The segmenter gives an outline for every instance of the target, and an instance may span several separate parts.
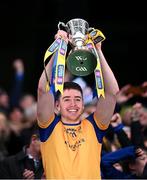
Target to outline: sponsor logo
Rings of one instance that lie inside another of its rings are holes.
[[[88,43],[87,46],[87,47],[91,49],[92,47],[93,49],[93,47],[92,43]]]
[[[83,61],[87,60],[87,57],[79,56],[75,56],[75,58],[79,61]]]
[[[65,55],[65,54],[67,48],[67,46],[66,42],[62,41],[62,42],[60,50],[60,54]]]
[[[89,34],[92,36],[95,36],[97,33],[97,31],[93,31]]]
[[[64,70],[64,66],[62,65],[58,65],[57,72],[57,84],[62,84],[63,82]]]
[[[102,89],[103,87],[102,83],[101,74],[99,70],[96,70],[95,74],[96,76],[97,84],[99,89]]]
[[[60,49],[60,54],[65,55],[65,50],[64,49]]]
[[[76,67],[76,71],[87,71],[87,68],[85,67]]]
[[[53,52],[59,45],[59,42],[55,41],[50,47],[48,50],[49,52]]]

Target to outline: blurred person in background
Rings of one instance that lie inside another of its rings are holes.
[[[133,106],[132,108],[131,119],[131,139],[134,145],[138,146],[146,150],[147,150],[147,108],[140,103],[136,102]]]
[[[119,141],[122,147],[123,147],[127,146],[132,145],[131,140],[131,130],[130,126],[126,126],[122,120],[122,118],[120,114],[118,113],[116,113],[112,116],[110,126],[111,126],[115,134],[116,134]]]
[[[24,111],[30,107],[33,106],[34,103],[36,103],[36,99],[35,98],[32,94],[26,93],[25,95],[24,93],[20,99],[19,104],[20,108]]]
[[[131,119],[132,109],[132,105],[127,105],[123,107],[122,108],[120,112],[121,117],[124,124],[126,126],[130,127],[131,123]]]
[[[136,151],[136,158],[131,160],[128,164],[129,164],[129,168],[132,174],[136,175],[138,178],[139,179],[147,179],[147,152],[140,148],[139,147]]]
[[[132,139],[132,134],[131,125],[129,128],[129,132],[127,131],[126,133],[126,129],[122,121],[120,114],[116,113],[112,116],[111,122],[109,128],[112,127],[112,129],[115,134],[116,135],[120,145],[120,147],[114,146],[117,148],[113,148],[109,149],[109,151],[105,151],[106,148],[103,149],[102,154],[102,159],[101,164],[103,176],[104,180],[105,178],[120,179],[130,179],[146,178],[147,176],[147,157],[146,153],[147,151],[143,148],[142,147],[143,139],[141,139],[142,136],[138,132],[140,128],[139,127],[138,131],[134,131],[134,132],[139,139],[137,142],[133,142]],[[110,146],[110,147],[114,145],[112,143],[108,145]],[[104,147],[107,145],[103,143]],[[110,136],[108,132],[108,137]],[[107,133],[106,136],[104,137],[107,137]],[[107,149],[108,150],[108,146]]]
[[[135,146],[127,146],[129,147],[120,148],[120,149],[113,152],[107,153],[102,156],[101,165],[102,176],[103,178],[101,179],[146,179],[147,177],[147,155],[145,151],[140,148],[136,148]],[[127,171],[124,171],[121,166],[122,162],[125,162],[125,164],[127,167],[128,168]]]
[[[146,102],[147,94],[147,81],[144,82],[137,86],[129,84],[127,84],[122,87],[117,95],[117,102],[116,106],[119,113],[120,112],[122,108],[126,106],[130,106],[131,104],[131,106],[137,102],[139,102],[143,104],[145,106],[147,106],[147,100]]]
[[[33,134],[27,140],[28,142],[26,146],[24,146],[22,150],[16,154],[12,156],[10,156],[6,158],[2,161],[0,163],[0,178],[5,179],[41,179],[41,178],[43,175],[43,170],[41,157],[40,150],[40,143],[38,130],[37,130],[33,132]]]
[[[119,113],[114,113],[111,119],[110,125],[104,138],[103,139],[102,154],[106,152],[112,152],[118,150],[120,148],[128,146],[132,146],[133,145],[131,141],[131,131],[130,126],[128,126],[124,125],[124,124],[121,117]]]
[[[38,129],[37,120],[37,103],[33,103],[33,104],[27,107],[24,112],[24,127],[21,133],[21,141],[24,143],[22,144],[26,144],[27,139],[30,135],[37,127]]]
[[[9,141],[7,143],[7,147],[9,154],[10,155],[11,155],[15,154],[21,150],[24,145],[26,145],[27,141],[27,140],[35,129],[37,128],[37,105],[34,103],[33,105],[29,105],[24,111],[19,108],[14,108],[12,112],[10,114],[10,118],[11,118],[9,122],[10,130],[11,130],[10,133]]]
[[[32,112],[33,106],[35,106],[36,101],[33,95],[29,93],[24,93],[24,89],[25,69],[23,59],[19,58],[15,58],[12,64],[12,67],[14,71],[14,76],[12,76],[12,80],[9,95],[5,90],[1,89],[0,90],[0,111],[5,113],[6,114],[8,119],[9,137],[7,143],[6,141],[7,152],[8,150],[8,155],[13,155],[20,151],[25,144],[26,144],[26,140],[30,134],[32,130],[30,131],[28,136],[26,134],[28,133],[22,133],[28,128],[29,130],[32,125],[33,127],[34,122],[36,119],[34,116],[32,121],[32,117],[28,117],[33,115],[27,115],[26,117],[26,114],[31,114],[25,111]],[[37,112],[33,113],[36,114],[36,113]]]
[[[7,115],[9,115],[9,111],[11,111],[11,108],[16,107],[18,107],[20,98],[22,94],[23,90],[24,74],[24,67],[23,60],[19,58],[18,59],[14,59],[12,66],[12,67],[14,70],[14,75],[12,79],[11,85],[10,92],[5,92],[7,91],[2,88],[0,88],[0,111],[6,112],[4,113]]]
[[[14,71],[14,75],[11,83],[10,94],[9,92],[10,100],[10,111],[11,109],[11,108],[18,107],[19,105],[19,103],[20,99],[24,92],[23,93],[24,89],[24,85],[25,73],[25,69],[23,61],[23,59],[19,58],[15,58],[13,62],[12,67]]]
[[[9,113],[9,117],[8,115],[9,121],[9,130],[10,128],[9,138],[6,144],[6,145],[8,152],[9,155],[13,155],[20,151],[22,148],[24,144],[23,143],[21,139],[21,134],[23,130],[25,127],[24,118],[24,114],[22,110],[18,107],[13,107]]]
[[[0,112],[2,112],[6,114],[7,115],[8,115],[9,109],[9,97],[7,92],[2,88],[0,88]]]
[[[0,113],[0,161],[3,160],[7,155],[8,157],[8,151],[6,145],[7,142],[9,138],[9,135],[10,131],[9,133],[10,129],[9,131],[8,121],[6,116],[5,113],[1,112]]]

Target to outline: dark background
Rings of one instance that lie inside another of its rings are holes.
[[[88,21],[90,27],[94,27],[100,29],[106,37],[106,39],[103,44],[103,52],[117,79],[120,87],[128,83],[135,85],[139,85],[146,80],[146,62],[147,58],[146,33],[146,6],[140,1],[127,4],[130,2],[120,1],[114,2],[86,0],[76,0],[72,1],[68,0],[35,0],[23,1],[19,0],[10,1],[6,0],[0,2],[0,86],[4,87],[8,92],[11,86],[13,72],[12,63],[15,58],[23,58],[25,66],[25,90],[36,95],[37,87],[37,83],[43,69],[43,59],[45,51],[54,40],[54,36],[57,30],[57,25],[59,21],[66,22],[74,18],[82,18]],[[87,82],[90,83],[92,79],[88,78]]]

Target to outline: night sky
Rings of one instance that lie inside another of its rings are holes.
[[[38,79],[43,69],[43,57],[46,50],[54,40],[54,36],[57,31],[57,26],[59,21],[66,22],[74,18],[81,18],[87,20],[90,27],[94,27],[101,30],[107,38],[103,43],[103,52],[119,83],[120,87],[128,83],[138,85],[147,80],[146,75],[147,48],[146,43],[146,12],[145,5],[140,2],[133,3],[129,5],[124,1],[119,1],[115,3],[104,1],[101,4],[101,1],[76,0],[72,1],[68,0],[48,0],[10,1],[6,0],[0,2],[0,69],[0,86],[9,91],[12,81],[13,74],[12,63],[15,58],[23,58],[25,66],[25,90],[36,95]],[[90,78],[86,81],[90,84]]]

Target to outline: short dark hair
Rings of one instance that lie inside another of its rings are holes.
[[[74,82],[64,82],[64,85],[63,90],[69,89],[67,90],[71,89],[78,90],[81,94],[83,98],[83,93],[82,89],[80,85]],[[60,91],[57,91],[55,95],[55,99],[56,101],[59,100],[61,94]]]
[[[40,135],[38,127],[34,126],[36,127],[33,127],[33,130],[32,128],[30,132],[27,132],[27,130],[23,132],[28,133],[27,135],[27,139],[25,141],[25,145],[29,145],[28,146],[31,144],[32,138],[33,137],[34,137],[39,140],[40,139]]]

